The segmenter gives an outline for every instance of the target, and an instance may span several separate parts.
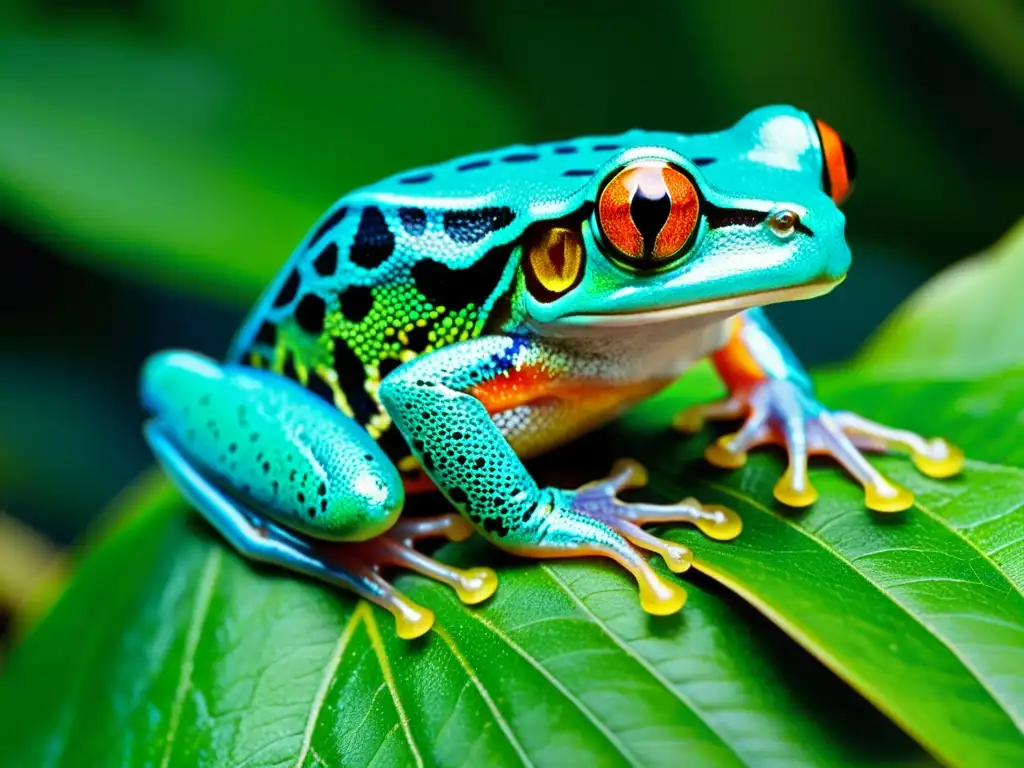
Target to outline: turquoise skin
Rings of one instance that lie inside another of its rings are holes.
[[[608,478],[574,490],[539,487],[521,461],[580,436],[668,384],[699,359],[711,356],[730,389],[730,399],[680,415],[680,428],[699,426],[707,418],[747,418],[741,431],[717,442],[707,458],[722,466],[739,466],[751,446],[783,441],[792,461],[775,494],[795,507],[811,503],[815,495],[805,472],[808,452],[831,453],[864,485],[870,507],[904,509],[908,493],[876,473],[859,450],[906,449],[929,474],[950,474],[959,467],[953,447],[821,408],[799,363],[757,308],[767,303],[818,296],[841,282],[851,262],[839,203],[854,180],[852,154],[831,129],[792,106],[756,109],[726,131],[699,135],[639,131],[479,154],[395,176],[342,197],[311,229],[241,328],[223,365],[185,351],[155,354],[142,372],[142,400],[153,416],[145,431],[156,456],[188,498],[241,553],[345,586],[394,613],[402,637],[421,635],[432,623],[432,614],[395,591],[378,573],[381,565],[402,565],[448,584],[468,603],[491,595],[497,580],[489,569],[454,570],[420,554],[412,546],[420,536],[466,537],[472,529],[509,551],[532,557],[599,555],[613,558],[636,576],[644,609],[660,615],[681,609],[686,592],[655,573],[637,549],[656,552],[678,573],[690,566],[690,551],[643,531],[643,523],[688,522],[718,540],[738,536],[741,523],[731,511],[689,500],[673,505],[626,504],[615,499],[618,490],[643,484],[644,470],[633,462],[619,463]],[[461,515],[414,521],[397,520],[407,492],[437,487]]]

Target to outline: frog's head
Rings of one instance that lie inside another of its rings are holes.
[[[828,125],[792,107],[765,107],[749,114],[727,131],[694,136],[636,133],[639,141],[613,156],[580,194],[575,217],[537,223],[526,235],[523,246],[524,310],[535,322],[565,324],[637,324],[675,317],[733,311],[779,301],[806,298],[827,292],[844,278],[851,261],[844,235],[844,217],[839,208],[852,186],[856,166],[851,150]]]

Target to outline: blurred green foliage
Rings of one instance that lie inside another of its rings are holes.
[[[773,309],[773,316],[807,361],[820,362],[846,358],[897,302],[940,266],[990,245],[1019,216],[1024,163],[1017,145],[1024,107],[1024,12],[1015,0],[913,2],[796,0],[781,6],[751,0],[551,3],[529,0],[433,3],[396,0],[8,0],[0,8],[0,238],[6,272],[0,284],[0,505],[61,539],[72,538],[98,507],[150,460],[139,435],[134,378],[143,356],[159,346],[182,345],[219,355],[244,309],[322,210],[345,191],[395,171],[494,146],[643,127],[695,131],[723,128],[755,105],[791,102],[827,120],[855,147],[859,158],[858,188],[847,207],[855,267],[843,289],[820,301]]]

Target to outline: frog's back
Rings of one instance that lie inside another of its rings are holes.
[[[343,196],[313,227],[260,300],[233,343],[228,359],[270,368],[295,379],[351,415],[378,438],[391,425],[375,394],[382,378],[401,363],[429,350],[479,335],[495,313],[495,306],[511,288],[516,268],[511,257],[516,242],[528,225],[540,219],[556,218],[580,207],[583,192],[599,168],[613,156],[630,147],[655,144],[680,148],[701,138],[635,130],[617,136],[591,137],[531,146],[520,145],[473,155],[398,174]]]

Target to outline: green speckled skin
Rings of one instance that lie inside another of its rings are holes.
[[[789,499],[807,499],[807,448],[831,453],[882,496],[890,492],[814,399],[800,365],[756,308],[761,304],[822,294],[843,279],[851,261],[839,205],[853,179],[853,154],[827,126],[791,106],[759,108],[722,132],[696,135],[639,131],[532,146],[515,146],[402,173],[342,197],[304,238],[242,326],[223,365],[187,352],[162,353],[146,363],[141,396],[154,416],[148,434],[159,458],[188,489],[202,512],[246,553],[312,573],[328,560],[313,545],[290,538],[289,530],[316,539],[356,541],[382,533],[394,523],[407,491],[435,485],[481,534],[507,549],[531,555],[604,554],[636,574],[646,609],[666,613],[683,605],[678,589],[655,576],[630,543],[659,553],[682,570],[689,555],[641,530],[644,522],[690,521],[720,539],[739,534],[736,518],[689,503],[660,507],[617,503],[615,491],[639,482],[640,469],[622,466],[606,481],[578,491],[538,487],[521,460],[581,435],[669,383],[699,359],[712,355],[733,394],[725,404],[709,406],[709,416],[752,414],[736,440],[719,449],[720,463],[742,464],[743,449],[785,435],[794,467],[784,478]],[[283,527],[270,555],[252,526],[265,518]],[[362,551],[362,581],[383,606],[374,562]]]

